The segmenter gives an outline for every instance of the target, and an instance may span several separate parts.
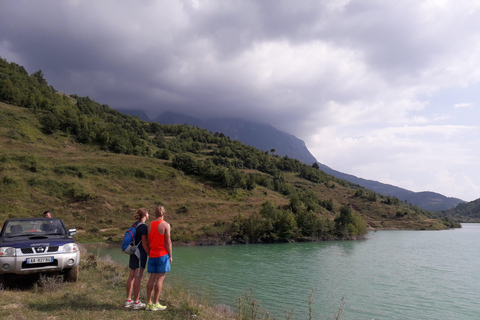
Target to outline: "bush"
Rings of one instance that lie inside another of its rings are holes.
[[[197,163],[192,156],[191,156],[187,154],[180,154],[176,156],[175,156],[172,162],[172,167],[180,170],[187,174],[198,174],[199,172],[199,167]]]
[[[5,185],[11,186],[12,185],[16,185],[17,183],[15,179],[7,176],[4,176],[2,179],[2,183]]]
[[[170,160],[170,152],[166,149],[162,149],[158,151],[154,154],[155,158],[165,160]]]
[[[78,186],[73,186],[69,188],[64,192],[64,196],[70,198],[70,201],[75,202],[81,202],[86,201],[93,198],[91,194],[83,190],[83,188]]]
[[[34,289],[33,289],[35,293],[41,293],[57,291],[61,289],[63,289],[62,288],[64,284],[62,277],[60,277],[56,275],[49,275],[41,274],[39,279],[34,285]]]
[[[340,210],[340,216],[334,219],[337,233],[341,237],[346,237],[344,238],[362,236],[366,233],[367,229],[366,228],[366,224],[362,217],[357,214],[352,214],[351,210],[348,206],[343,206]]]

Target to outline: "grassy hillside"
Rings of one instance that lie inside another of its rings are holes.
[[[480,223],[480,198],[471,202],[465,203],[460,204],[454,208],[440,213],[450,218],[451,219],[455,219],[462,222],[473,223]]]
[[[70,228],[77,227],[81,241],[119,241],[137,209],[145,206],[151,213],[158,204],[165,205],[174,241],[210,243],[296,240],[306,238],[334,239],[361,236],[368,226],[374,228],[440,229],[454,226],[450,220],[440,220],[432,213],[401,202],[397,198],[381,196],[287,157],[281,158],[195,127],[149,123],[121,113],[87,98],[65,96],[47,85],[40,71],[29,76],[23,68],[15,64],[0,60],[0,99],[6,103],[0,103],[0,220],[12,217],[40,216],[44,210],[52,211],[53,216],[62,218]]]
[[[109,153],[95,147],[82,145],[63,134],[46,135],[41,132],[39,123],[29,110],[0,103],[0,218],[40,216],[44,210],[51,210],[53,215],[64,219],[68,227],[78,227],[82,232],[80,237],[91,239],[118,238],[132,219],[135,210],[143,206],[153,211],[156,205],[162,204],[166,206],[169,219],[175,227],[175,239],[180,240],[189,240],[198,239],[202,228],[213,225],[217,221],[229,221],[239,213],[247,215],[258,210],[259,204],[268,199],[279,205],[287,204],[287,200],[276,193],[258,188],[247,195],[241,191],[233,193],[221,188],[214,188],[210,185],[185,176],[183,172],[173,169],[168,161],[147,157]]]

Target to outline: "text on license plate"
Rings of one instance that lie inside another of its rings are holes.
[[[27,264],[44,263],[48,263],[53,262],[53,257],[40,257],[36,258],[27,258],[26,262]]]

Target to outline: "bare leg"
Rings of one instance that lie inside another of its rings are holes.
[[[131,296],[134,282],[135,274],[135,270],[130,269],[130,271],[129,276],[127,280],[126,291],[126,300],[131,300]]]
[[[147,299],[149,304],[153,303],[152,302],[152,292],[154,288],[155,283],[157,275],[158,274],[152,273],[151,272],[148,283],[147,284]]]
[[[140,292],[142,276],[143,276],[144,268],[139,268],[141,269],[136,269],[134,275],[135,276],[133,284],[134,299],[135,303],[138,303],[139,301]]]
[[[165,277],[165,273],[160,273],[162,274],[157,274],[157,280],[155,284],[155,288],[154,297],[155,304],[158,304],[160,295],[162,289],[162,285]]]

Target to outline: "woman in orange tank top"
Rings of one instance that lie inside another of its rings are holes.
[[[170,225],[164,220],[165,212],[165,208],[162,206],[158,206],[155,211],[156,219],[150,223],[148,232],[149,248],[148,273],[150,273],[150,277],[147,286],[147,296],[148,302],[146,308],[146,310],[154,311],[167,309],[162,305],[158,302],[166,272],[170,272],[170,266],[172,262],[172,244],[170,236]],[[152,290],[154,292],[153,303],[152,300]]]
[[[156,220],[151,222],[149,234],[148,235],[150,243],[150,252],[149,257],[154,258],[161,257],[168,254],[168,251],[165,244],[165,234],[159,233],[159,228],[163,221],[165,220]]]

